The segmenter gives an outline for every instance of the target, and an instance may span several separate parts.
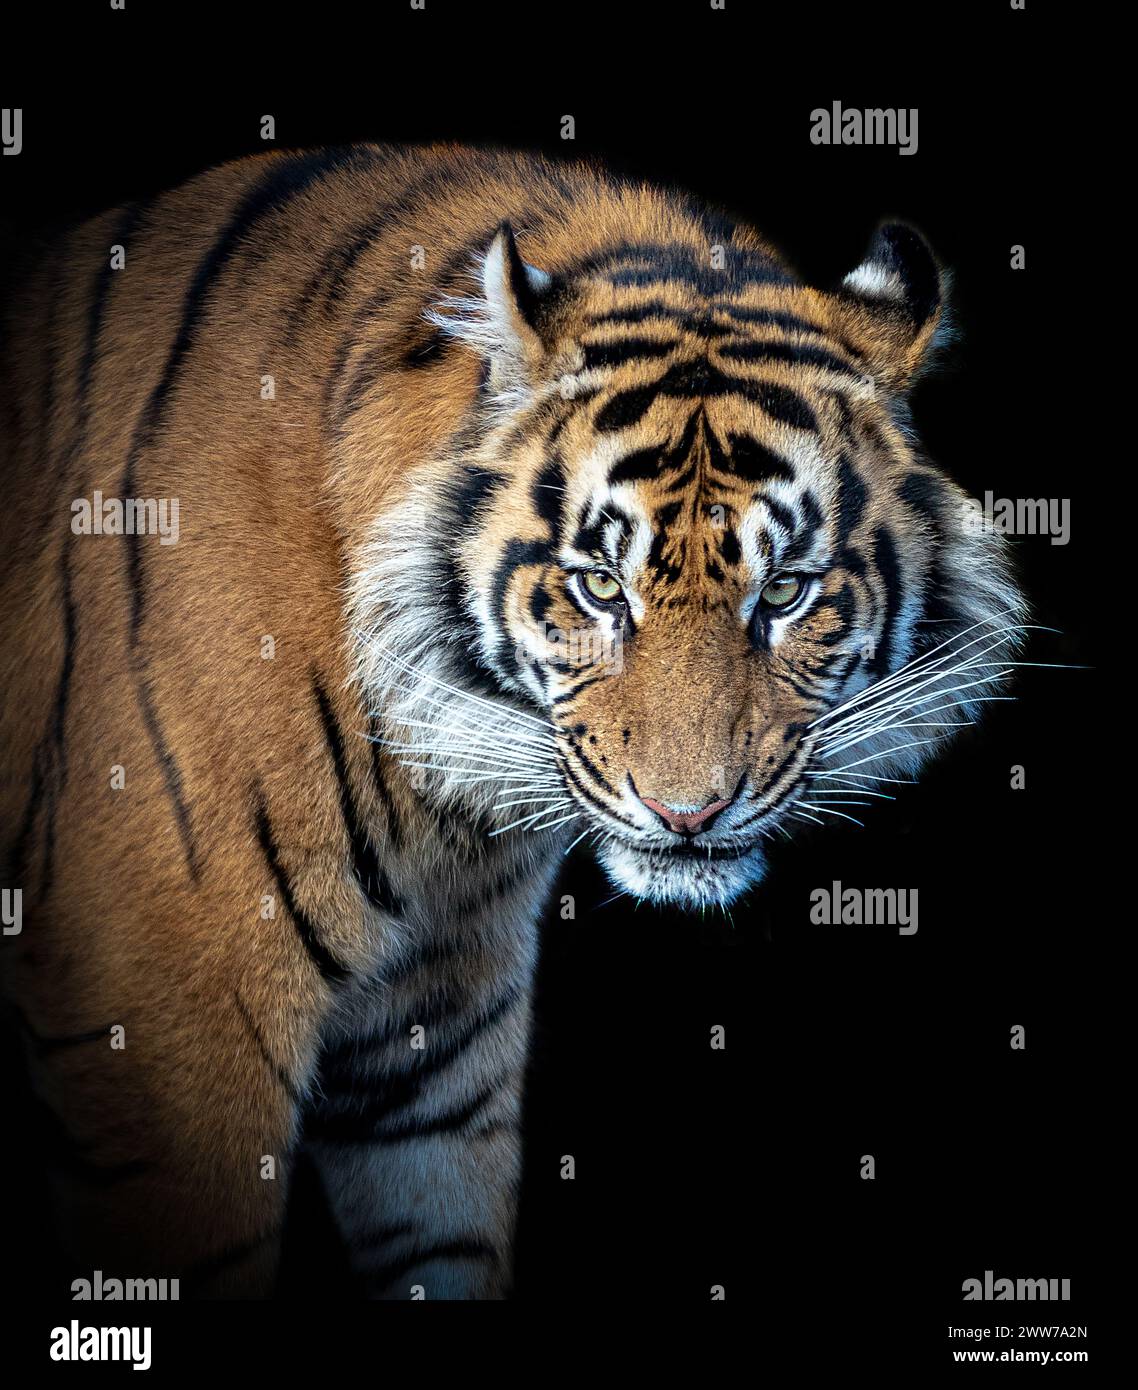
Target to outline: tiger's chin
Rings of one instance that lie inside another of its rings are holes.
[[[709,848],[701,851],[694,847],[680,851],[663,848],[639,848],[622,841],[610,840],[598,852],[599,860],[615,886],[639,898],[658,904],[693,910],[728,906],[764,878],[766,861],[759,845],[737,848]]]

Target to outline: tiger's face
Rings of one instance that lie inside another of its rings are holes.
[[[634,424],[577,444],[569,430],[556,469],[557,502],[544,508],[557,538],[550,556],[519,567],[503,590],[500,619],[512,642],[513,681],[530,693],[552,723],[564,785],[597,835],[601,860],[617,883],[638,896],[695,904],[732,899],[763,872],[762,842],[793,816],[816,743],[813,722],[878,669],[891,669],[910,652],[913,605],[904,601],[898,570],[919,587],[927,567],[916,534],[874,545],[868,468],[842,434],[842,413],[819,402],[811,434],[744,399],[729,397],[663,399]],[[713,356],[690,369],[711,379],[718,369]]]
[[[887,228],[836,296],[801,287],[769,257],[739,250],[726,270],[702,271],[692,254],[657,269],[651,257],[631,247],[561,282],[524,264],[507,229],[487,255],[479,332],[490,333],[482,435],[462,460],[451,523],[462,518],[444,576],[462,596],[454,612],[466,648],[448,677],[438,687],[477,689],[476,703],[432,722],[431,761],[483,795],[501,829],[589,838],[617,886],[638,896],[692,907],[729,903],[763,875],[765,841],[804,822],[842,815],[918,768],[932,745],[969,716],[993,685],[1016,634],[1019,601],[991,535],[970,535],[960,524],[962,494],[916,454],[903,393],[929,347],[941,312],[941,278],[924,243],[907,228]]]

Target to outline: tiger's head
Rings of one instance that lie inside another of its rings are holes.
[[[523,260],[509,226],[502,225],[482,261],[480,295],[436,306],[432,321],[483,357],[479,398],[445,457],[413,481],[413,497],[377,529],[365,586],[371,602],[370,683],[386,692],[393,743],[435,795],[476,800],[503,833],[591,840],[615,885],[641,897],[693,907],[731,901],[762,876],[767,838],[850,810],[913,775],[939,743],[995,693],[1021,629],[1022,605],[996,536],[964,526],[964,494],[920,455],[906,409],[906,392],[943,334],[945,279],[921,236],[902,224],[882,227],[863,262],[831,293],[801,285],[775,256],[751,244],[624,244],[566,266],[538,269]]]

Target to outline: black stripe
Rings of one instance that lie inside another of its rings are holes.
[[[472,1132],[467,1136],[470,1141],[487,1139],[495,1136],[501,1132],[514,1132],[515,1126],[504,1119],[499,1118],[487,1122]]]
[[[361,1136],[364,1142],[375,1144],[402,1143],[430,1136],[452,1133],[462,1129],[492,1099],[499,1093],[504,1078],[497,1078],[460,1106],[440,1114],[395,1125],[387,1125],[367,1136]],[[350,1137],[346,1142],[354,1142]]]
[[[429,1246],[419,1247],[403,1256],[389,1261],[367,1273],[369,1284],[376,1289],[387,1288],[396,1279],[422,1264],[438,1259],[462,1259],[497,1262],[498,1257],[495,1248],[482,1238],[465,1237]]]
[[[257,1023],[238,990],[234,989],[233,996],[236,1007],[250,1034],[267,1068],[272,1072],[283,1088],[294,1102],[299,1102],[301,1098],[299,1091],[285,1067],[274,1059]]]
[[[807,489],[800,494],[798,501],[801,515],[793,542],[780,559],[780,563],[789,568],[805,559],[824,520],[824,515],[812,491]]]
[[[848,455],[843,453],[840,459],[837,473],[838,491],[835,537],[836,549],[845,550],[853,531],[861,521],[868,497],[867,490]]]
[[[520,986],[512,985],[505,989],[494,1002],[467,1027],[459,1037],[436,1047],[417,1052],[413,1072],[422,1080],[439,1072],[465,1051],[481,1036],[491,1029],[512,1010],[521,997]]]
[[[636,326],[650,319],[658,318],[677,325],[683,332],[708,339],[730,335],[737,331],[730,325],[717,325],[712,322],[709,311],[700,314],[656,300],[648,300],[629,307],[593,316],[588,319],[589,327],[600,327],[608,325],[621,325]]]
[[[573,742],[571,750],[584,769],[601,789],[616,797],[618,794],[616,790],[601,773],[599,769],[586,755],[578,742]]]
[[[317,288],[325,287],[323,310],[328,313],[345,298],[353,269],[377,237],[416,204],[421,206],[425,200],[439,192],[445,192],[453,187],[455,172],[453,165],[445,162],[436,167],[422,167],[400,187],[393,198],[374,212],[370,219],[355,232],[350,241],[331,250],[314,278]],[[451,254],[436,280],[437,289],[433,297],[441,297],[488,247],[496,226],[483,231]]]
[[[411,953],[386,965],[381,972],[380,978],[388,986],[401,985],[424,969],[437,967],[466,953],[470,943],[467,933],[459,932],[440,939],[430,939]]]
[[[384,372],[391,369],[388,350],[383,344],[369,348],[358,357],[347,385],[339,395],[335,416],[337,427],[342,435],[352,415],[367,401]]]
[[[446,669],[442,674],[453,684],[462,686],[471,693],[489,699],[500,697],[501,691],[488,670],[481,663],[475,622],[465,608],[463,599],[467,587],[460,573],[456,551],[457,542],[441,549],[430,560],[433,570],[429,587],[440,607],[438,621],[440,628],[455,635],[455,640],[449,643],[441,654]],[[467,520],[447,503],[447,514],[442,523],[445,532],[456,539],[464,534]],[[421,811],[427,804],[420,799],[418,806]]]
[[[515,539],[508,542],[495,569],[490,588],[490,611],[499,630],[493,658],[500,669],[505,669],[509,664],[506,658],[513,645],[505,622],[505,598],[510,583],[516,571],[527,566],[544,565],[549,562],[550,549],[549,542]]]
[[[886,527],[880,526],[874,533],[873,560],[885,590],[885,614],[883,627],[877,650],[872,661],[866,667],[882,676],[892,669],[893,645],[893,636],[903,593],[903,582],[896,548],[892,535]]]
[[[773,679],[787,686],[803,699],[815,703],[820,702],[821,697],[819,692],[808,684],[804,678],[796,673],[792,675],[789,669],[773,673]]]
[[[902,481],[897,490],[899,498],[909,507],[939,528],[941,524],[941,509],[945,494],[944,483],[938,476],[930,472],[911,472]]]
[[[736,395],[753,402],[774,418],[803,430],[816,430],[817,422],[813,410],[798,393],[775,383],[731,376],[712,366],[706,358],[678,363],[654,382],[616,393],[597,413],[594,423],[599,432],[608,432],[630,426],[641,420],[658,396],[709,399]]]
[[[798,393],[788,388],[767,382],[757,383],[748,398],[754,400],[765,413],[795,428],[810,431],[817,431],[817,421],[813,410]]]
[[[413,1025],[411,1021],[427,1030],[451,1026],[469,1007],[469,989],[457,980],[428,978],[424,989],[412,1000],[407,1013],[407,1032]],[[424,1055],[415,1050],[414,1056]]]
[[[159,719],[147,672],[146,663],[140,652],[130,652],[130,660],[140,710],[163,780],[166,792],[174,811],[175,819],[191,881],[197,884],[200,879],[200,865],[188,805],[185,798],[183,781],[178,764],[168,744]]]
[[[734,319],[754,324],[767,325],[780,328],[789,332],[798,332],[822,334],[826,331],[822,326],[801,317],[793,313],[766,308],[756,308],[727,302],[716,305],[717,309]]]
[[[356,310],[348,330],[341,337],[322,387],[322,421],[327,429],[333,399],[348,361],[359,342],[359,336],[379,314],[385,311],[392,296],[391,289],[382,288],[369,295]],[[347,421],[341,403],[337,406],[336,421],[339,428]]]
[[[693,458],[686,469],[669,481],[665,490],[668,494],[686,491],[696,474],[698,465],[697,460]]]
[[[44,847],[39,888],[40,900],[51,890],[54,853],[56,808],[66,776],[66,748],[63,740],[74,658],[76,624],[70,572],[70,549],[65,537],[61,550],[61,582],[64,617],[64,651],[53,709],[46,730],[34,749],[31,787],[19,830],[6,858],[5,875],[14,887],[25,887],[29,868],[29,845],[41,807],[46,802],[44,830]]]
[[[440,363],[454,347],[455,340],[438,327],[425,332],[420,331],[418,335],[405,343],[397,365],[407,371],[420,370],[432,367]]]
[[[465,1027],[458,1037],[437,1047],[414,1052],[414,1059],[404,1071],[387,1073],[380,1080],[381,1087],[389,1082],[396,1084],[413,1080],[417,1088],[423,1081],[448,1065],[503,1018],[518,1001],[521,991],[517,985],[509,987],[484,1011]],[[405,1042],[412,1026],[422,1022],[421,1009],[414,1007],[399,1018],[390,1020],[383,1028],[364,1038],[349,1038],[328,1051],[320,1066],[331,1069],[346,1060],[354,1063],[400,1039]],[[377,1095],[374,1099],[376,1119],[392,1107]]]
[[[855,591],[849,583],[844,582],[835,594],[822,596],[812,610],[812,617],[819,615],[824,611],[833,610],[840,627],[816,640],[823,646],[833,646],[844,640],[858,619],[859,607]]]
[[[799,752],[799,743],[795,745],[765,780],[762,786],[756,786],[748,793],[747,800],[759,800],[769,795],[772,788],[776,787],[788,768],[795,760]],[[781,795],[768,802],[734,826],[732,831],[736,832],[754,821],[767,815],[783,800],[796,783],[792,782]]]
[[[576,698],[584,689],[601,680],[607,679],[607,675],[594,675],[582,680],[572,689],[553,696],[551,703],[555,706],[560,705]]]
[[[703,230],[709,246],[715,241],[724,249],[725,267],[713,270],[705,252],[698,255],[691,247],[674,242],[626,242],[599,250],[572,263],[565,272],[566,279],[600,275],[612,280],[626,270],[650,271],[658,278],[706,278],[708,297],[719,295],[727,288],[748,282],[737,277],[754,277],[761,282],[791,282],[793,278],[769,253],[732,244],[733,228],[728,220],[718,220],[713,230],[708,224],[706,209],[693,209],[693,213],[704,226]]]
[[[54,1051],[103,1039],[110,1036],[113,1024],[108,1024],[99,1028],[69,1035],[41,1035],[36,1032],[21,1009],[10,1000],[0,1001],[6,1010],[12,1014],[15,1022],[21,1031],[27,1035],[39,1055],[47,1055]]]
[[[382,212],[363,225],[347,243],[338,243],[325,253],[316,269],[302,287],[301,291],[288,313],[284,327],[284,339],[286,343],[294,343],[308,311],[316,297],[322,292],[324,312],[341,302],[346,291],[350,274],[358,260],[376,238],[391,221],[389,204]]]
[[[635,360],[660,358],[667,355],[679,346],[678,342],[636,337],[627,337],[613,342],[597,343],[584,343],[584,369],[603,368],[613,368]]]
[[[64,638],[64,652],[57,687],[51,727],[57,760],[60,770],[61,787],[66,778],[66,753],[65,742],[66,720],[77,641],[77,611],[73,591],[71,567],[71,548],[65,542],[60,559]]]
[[[770,257],[732,245],[723,245],[725,265],[721,268],[712,268],[709,259],[699,258],[687,247],[664,243],[631,246],[610,254],[607,265],[597,257],[594,268],[613,285],[619,287],[638,287],[669,283],[682,285],[708,298],[720,297],[725,291],[737,291],[756,285],[792,282],[792,277]]]
[[[491,884],[481,882],[464,897],[451,900],[450,909],[453,917],[462,921],[476,914],[493,911],[500,900],[530,878],[533,866],[522,860],[518,865],[498,873]]]
[[[108,1038],[114,1025],[107,1025],[102,1028],[79,1034],[64,1036],[34,1037],[36,1048],[40,1055],[46,1055],[58,1050]]]
[[[661,392],[658,383],[622,391],[615,395],[598,411],[593,426],[600,432],[610,432],[630,426],[639,422]]]
[[[729,451],[723,451],[710,429],[708,433],[709,451],[712,467],[756,483],[778,479],[788,482],[795,482],[797,477],[795,469],[787,460],[748,434],[732,433],[728,435]]]
[[[615,810],[609,807],[592,793],[582,782],[562,756],[558,764],[562,771],[563,776],[569,781],[584,801],[598,808],[605,816],[616,820],[627,827],[639,832],[639,827]]]
[[[474,464],[464,464],[451,484],[456,511],[466,522],[475,517],[495,491],[505,486],[509,481],[506,475]]]
[[[54,704],[51,726],[51,755],[55,776],[47,790],[47,805],[45,831],[45,847],[39,891],[40,902],[47,897],[53,884],[56,814],[67,780],[66,724],[77,641],[77,611],[72,587],[70,535],[65,535],[61,544],[61,581],[64,635],[64,650]]]
[[[279,858],[266,808],[263,802],[259,802],[256,811],[256,825],[259,842],[281,897],[304,947],[310,958],[325,980],[334,983],[342,982],[349,978],[350,972],[324,945],[310,919],[298,907],[293,896],[291,885]]]
[[[653,446],[635,451],[626,455],[616,462],[609,471],[608,480],[609,484],[614,486],[629,482],[652,480],[658,477],[662,470],[663,454],[661,448]]]
[[[380,741],[379,720],[373,716],[370,725],[370,738],[373,780],[377,798],[384,811],[386,839],[392,851],[398,853],[402,843],[402,827],[401,818],[393,796],[387,784],[384,771],[382,745]]]
[[[849,376],[860,377],[860,372],[850,363],[821,347],[815,345],[760,341],[747,341],[723,345],[717,349],[723,358],[744,362],[780,362],[815,367]]]
[[[763,494],[756,494],[755,499],[760,501],[766,506],[775,522],[791,536],[795,533],[797,522],[794,513],[786,506],[780,502]]]
[[[372,903],[386,913],[398,916],[406,907],[396,894],[379,862],[376,851],[365,828],[359,819],[350,785],[342,738],[328,698],[318,679],[313,676],[313,689],[338,783],[340,806],[351,849],[355,875],[364,893]]]
[[[90,392],[94,377],[107,305],[112,285],[123,273],[112,269],[109,256],[104,254],[96,280],[88,312],[83,355],[78,369],[76,426],[71,451],[72,458],[78,458],[85,445],[90,416]],[[120,245],[128,251],[131,241],[151,203],[145,201],[127,205],[112,233],[112,245]]]

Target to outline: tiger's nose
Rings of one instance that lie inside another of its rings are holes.
[[[644,805],[657,814],[672,831],[680,834],[693,835],[709,827],[716,815],[730,804],[732,797],[716,799],[706,805],[701,809],[693,811],[686,810],[664,804],[648,796],[640,795]]]

